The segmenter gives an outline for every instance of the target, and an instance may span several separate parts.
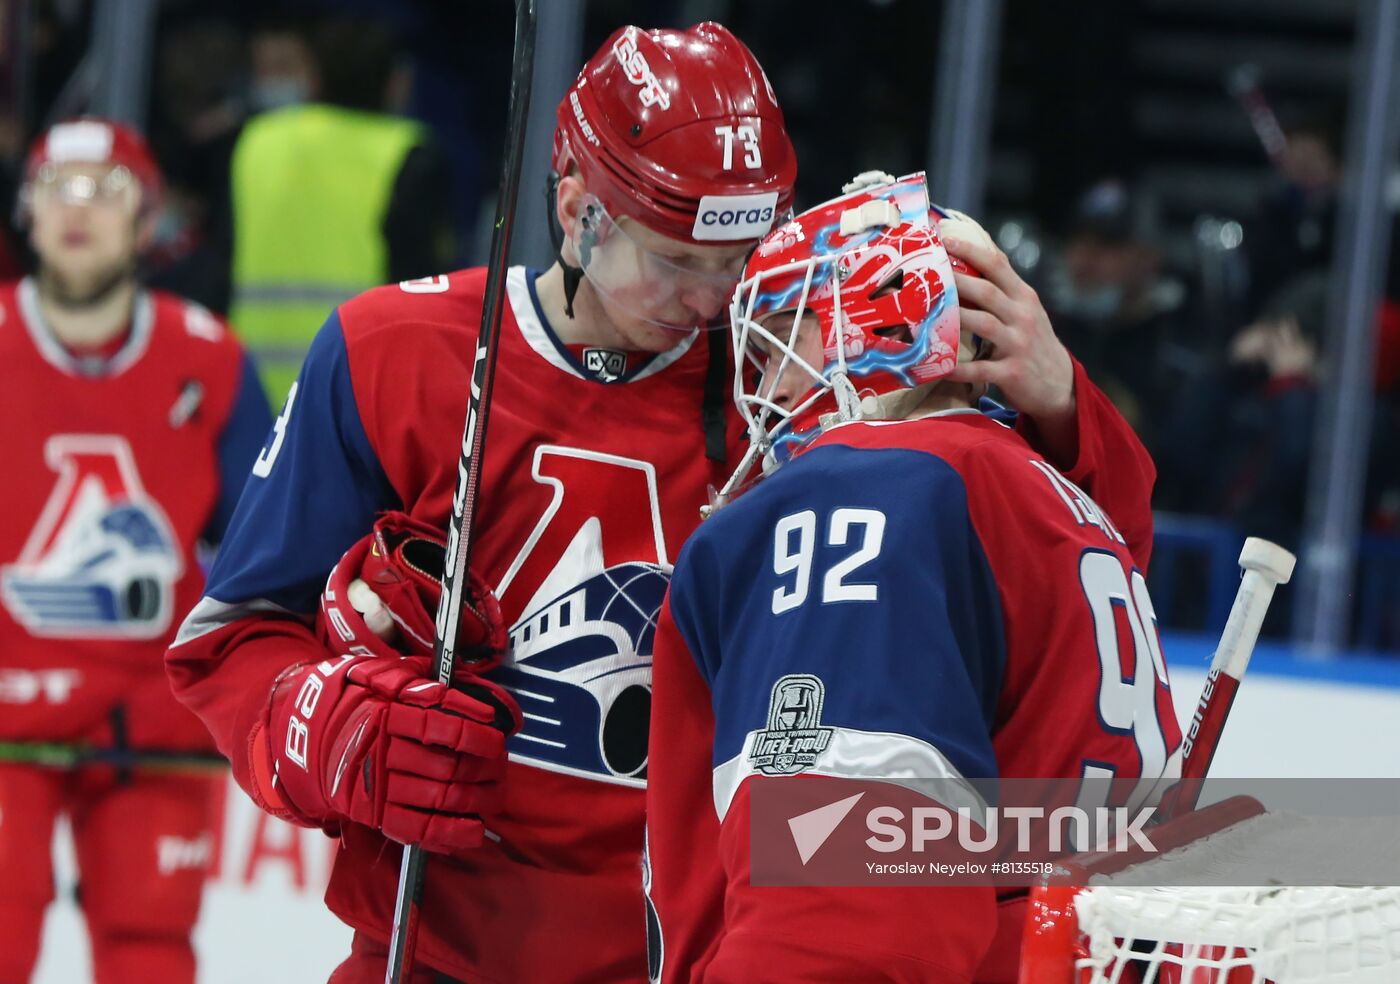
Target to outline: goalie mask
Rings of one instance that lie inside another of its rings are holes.
[[[835,413],[841,421],[862,419],[864,398],[914,388],[946,376],[957,364],[960,333],[954,266],[941,243],[935,226],[949,213],[931,206],[922,172],[899,179],[872,172],[846,186],[846,194],[799,215],[767,236],[750,258],[731,304],[731,325],[737,366],[733,398],[748,428],[751,448],[721,497],[729,496],[761,457],[767,472],[817,435],[823,415]],[[779,396],[780,386],[797,396]]]

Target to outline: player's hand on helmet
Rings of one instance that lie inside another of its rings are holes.
[[[1015,408],[1033,418],[1044,432],[1073,421],[1075,409],[1074,374],[1069,352],[1056,336],[1049,317],[1034,290],[1017,273],[1003,252],[977,224],[956,214],[940,223],[940,236],[950,256],[981,273],[982,277],[955,271],[962,326],[990,343],[990,350],[979,360],[959,363],[948,378],[965,383],[996,385]]]
[[[287,670],[275,685],[266,726],[279,794],[297,818],[320,827],[348,821],[375,828],[392,840],[451,855],[479,847],[486,833],[481,817],[501,808],[506,764],[506,737],[521,727],[520,711],[510,695],[492,682],[465,673],[449,687],[431,678],[427,657],[341,656]]]

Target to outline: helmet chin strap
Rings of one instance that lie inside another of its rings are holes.
[[[573,302],[584,275],[583,269],[566,261],[563,254],[564,231],[557,215],[558,186],[562,176],[556,171],[550,170],[546,182],[547,213],[550,239],[558,262],[563,272],[563,280],[565,312],[570,319],[574,318]]]

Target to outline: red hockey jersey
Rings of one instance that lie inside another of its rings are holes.
[[[1179,775],[1181,739],[1139,556],[1095,503],[1004,425],[970,409],[912,421],[840,425],[698,530],[678,561],[656,639],[647,834],[653,977],[668,982],[733,982],[769,979],[766,968],[781,967],[783,979],[967,983],[990,956],[1006,958],[993,979],[1013,979],[1018,928],[1012,918],[992,954],[999,921],[994,887],[752,887],[749,802],[754,782],[803,782],[806,774],[896,783],[935,778],[1146,777],[1131,794],[1145,801],[1163,775]],[[803,735],[822,733],[814,753],[774,766],[764,740],[801,706]]]
[[[128,335],[115,353],[75,354],[59,343],[45,323],[32,279],[0,287],[0,391],[5,392],[6,426],[0,430],[0,458],[7,462],[5,506],[0,513],[0,740],[113,744],[111,712],[124,709],[124,740],[134,746],[181,750],[208,749],[209,736],[198,720],[172,698],[164,673],[163,654],[183,616],[200,597],[203,582],[196,543],[218,544],[245,478],[272,418],[248,360],[222,323],[205,309],[160,292],[138,291]]]
[[[435,856],[429,865],[417,955],[421,962],[468,982],[632,981],[645,976],[644,908],[640,880],[652,637],[674,556],[698,522],[709,484],[720,485],[732,466],[705,458],[701,410],[710,341],[728,345],[725,336],[693,336],[668,353],[640,360],[600,348],[577,353],[560,344],[537,305],[533,272],[511,269],[473,547],[473,566],[499,591],[513,652],[492,676],[515,693],[525,714],[525,728],[511,740],[506,809],[484,821],[498,839],[464,860]],[[485,280],[484,270],[470,270],[378,289],[341,306],[322,329],[254,470],[204,598],[187,620],[166,659],[175,690],[209,725],[245,790],[260,798],[249,750],[263,719],[272,680],[288,665],[324,657],[308,626],[329,569],[383,509],[396,508],[433,525],[446,527]],[[401,852],[373,830],[345,824],[326,902],[344,921],[375,938],[388,940]],[[1151,466],[1135,437],[1086,380],[1081,385],[1080,457],[1086,472],[1105,476],[1141,540],[1150,535]]]

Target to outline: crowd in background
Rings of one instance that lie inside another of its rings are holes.
[[[1154,203],[1121,179],[1107,177],[1084,190],[1044,264],[1039,284],[1058,333],[1137,430],[1159,468],[1154,497],[1160,529],[1170,528],[1166,512],[1213,519],[1223,548],[1231,551],[1241,535],[1261,536],[1300,550],[1322,385],[1330,371],[1338,334],[1328,331],[1333,245],[1342,168],[1341,109],[1282,121],[1288,142],[1275,171],[1261,181],[1254,207],[1233,220],[1198,220],[1196,232],[1211,238],[1210,248],[1186,254],[1196,263],[1168,263],[1165,238],[1152,220]],[[1400,282],[1392,263],[1375,319],[1375,352],[1371,375],[1372,425],[1362,516],[1364,544],[1393,554],[1400,520]],[[1360,579],[1354,615],[1365,644],[1392,648],[1400,634],[1393,598],[1394,565],[1370,572],[1376,584]],[[1175,571],[1176,584],[1164,590],[1159,570],[1153,592],[1184,601],[1169,616],[1175,623],[1204,628],[1204,579],[1212,560],[1204,554]],[[1265,634],[1285,637],[1291,629],[1286,611],[1274,610]],[[1222,263],[1234,285],[1219,283]]]
[[[1302,521],[1319,381],[1327,371],[1327,309],[1337,195],[1342,165],[1336,129],[1310,119],[1286,124],[1289,141],[1282,171],[1261,186],[1256,209],[1225,230],[1238,254],[1241,289],[1230,319],[1223,321],[1205,309],[1200,269],[1168,267],[1149,218],[1152,208],[1121,181],[1108,178],[1085,191],[1042,278],[1046,301],[1062,338],[1138,430],[1158,464],[1157,508],[1229,518],[1244,530],[1296,547]],[[1369,530],[1393,533],[1400,525],[1400,482],[1394,452],[1400,441],[1400,310],[1390,298],[1376,311],[1373,448],[1364,515]]]
[[[1272,169],[1261,167],[1255,204],[1248,212],[1197,225],[1224,266],[1205,270],[1198,252],[1169,249],[1158,205],[1136,182],[1130,157],[1088,149],[1074,170],[1048,166],[1036,194],[1017,207],[995,206],[997,174],[991,175],[988,226],[1040,292],[1064,341],[1135,426],[1159,465],[1158,509],[1230,520],[1241,530],[1298,546],[1321,378],[1329,371],[1328,286],[1342,156],[1344,106],[1321,103],[1284,121],[1288,149]],[[171,185],[148,279],[238,319],[236,159],[252,119],[290,106],[328,104],[359,113],[412,118],[422,124],[392,183],[382,221],[384,281],[406,279],[481,260],[504,113],[511,13],[508,5],[363,2],[285,4],[171,0],[162,6],[154,54],[148,133]],[[589,3],[582,48],[591,51],[618,22],[680,19],[701,8],[732,14],[730,26],[751,43],[773,79],[803,160],[798,205],[825,198],[848,175],[870,166],[909,171],[924,164],[930,113],[930,61],[938,24],[935,4],[868,3],[841,32],[817,31],[800,3],[777,2],[762,15],[744,5],[603,1]],[[22,105],[0,105],[0,194],[12,202],[28,140],[50,119],[89,41],[91,13],[85,0],[42,0],[31,5],[28,82]],[[1369,534],[1400,534],[1400,278],[1392,274],[1376,322],[1373,435],[1364,516]],[[1080,85],[1085,102],[1065,113],[1094,114],[1121,97],[1112,83],[1090,87],[1073,66],[1046,86]],[[0,274],[15,275],[28,263],[23,237],[9,229],[0,244]],[[887,52],[879,71],[831,71],[851,50]],[[1024,51],[1009,40],[1003,74],[1027,71]],[[1035,5],[1011,3],[1006,18],[1035,17]],[[1232,286],[1220,304],[1221,269]]]

